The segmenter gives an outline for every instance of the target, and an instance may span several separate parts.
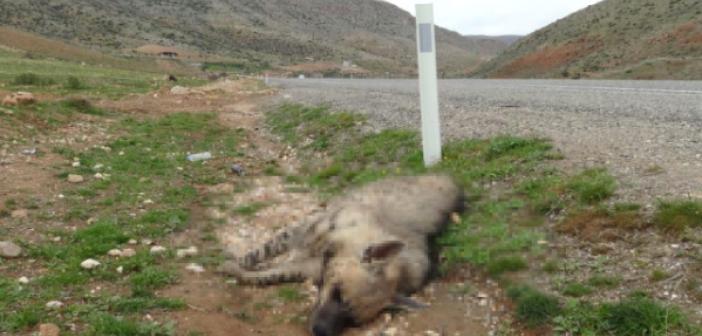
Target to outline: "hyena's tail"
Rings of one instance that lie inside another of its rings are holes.
[[[305,235],[308,233],[312,226],[316,225],[321,219],[321,212],[309,217],[305,220],[291,227],[282,230],[264,244],[248,252],[243,256],[234,258],[245,269],[253,269],[260,264],[288,252],[293,247],[302,244]]]

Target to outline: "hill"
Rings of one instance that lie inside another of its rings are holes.
[[[485,77],[502,78],[508,77],[527,78],[553,78],[572,77],[655,79],[702,79],[702,0],[605,0],[558,21],[520,40],[497,57],[480,68],[474,75]]]
[[[256,69],[307,62],[332,61],[339,64],[346,59],[377,74],[388,72],[410,75],[415,67],[414,17],[392,4],[376,0],[160,0],[53,0],[49,2],[38,0],[0,0],[0,24],[59,40],[102,50],[117,51],[126,56],[135,56],[137,48],[146,45],[157,45],[185,50],[204,59],[213,55],[224,56],[241,63],[235,66]],[[485,40],[477,42],[445,29],[439,29],[437,33],[440,49],[439,59],[441,71],[449,75],[460,75],[474,70],[480,64],[506,47],[502,42]]]

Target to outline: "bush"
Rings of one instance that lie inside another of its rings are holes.
[[[33,73],[25,73],[16,76],[13,81],[13,85],[28,86],[46,86],[55,84],[55,80],[48,78],[44,78],[37,75]]]
[[[516,318],[529,327],[538,327],[548,324],[552,319],[560,314],[562,310],[558,299],[552,296],[545,294],[526,286],[513,287],[508,290],[507,295],[516,303]]]
[[[574,176],[568,184],[568,189],[575,194],[579,201],[588,204],[592,204],[600,202],[612,196],[616,189],[616,180],[603,169],[589,169],[578,175]]]
[[[74,76],[69,76],[64,85],[64,88],[70,90],[81,90],[86,88],[85,84],[78,78]]]
[[[689,228],[697,228],[702,227],[702,202],[689,200],[676,200],[674,201],[666,201],[660,202],[659,206],[654,218],[654,223],[662,230],[670,232],[679,233],[684,231]]]

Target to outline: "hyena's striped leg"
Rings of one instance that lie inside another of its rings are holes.
[[[237,262],[244,268],[249,270],[253,269],[259,264],[274,258],[287,252],[293,247],[301,244],[305,237],[322,219],[322,213],[317,213],[310,217],[299,225],[286,229],[279,233],[273,238],[260,247],[246,253],[243,257],[237,258]]]
[[[221,273],[233,276],[243,284],[261,286],[278,284],[283,283],[302,282],[309,278],[314,278],[318,276],[321,271],[321,260],[317,258],[296,262],[289,262],[283,265],[279,265],[265,270],[257,271],[250,271],[242,269],[236,262],[231,261],[223,263],[218,270]]]

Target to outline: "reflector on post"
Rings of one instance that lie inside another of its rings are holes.
[[[437,69],[435,31],[433,8],[433,4],[416,4],[417,30],[417,39],[420,97],[424,161],[426,166],[431,166],[441,161],[442,151],[439,110]]]

